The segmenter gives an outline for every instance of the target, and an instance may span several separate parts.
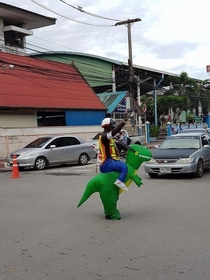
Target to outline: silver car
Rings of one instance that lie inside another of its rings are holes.
[[[14,154],[16,155],[19,169],[23,169],[26,167],[31,167],[40,170],[45,169],[47,166],[54,165],[72,163],[77,163],[80,165],[85,165],[92,159],[96,157],[96,153],[91,143],[87,143],[78,137],[70,135],[68,136],[49,136],[38,138],[23,148],[15,151],[11,153],[9,158],[7,158],[7,164],[12,167]]]
[[[153,158],[148,162],[144,164],[144,168],[146,173],[152,178],[154,178],[162,174],[175,174],[194,173],[198,177],[202,177],[205,169],[210,167],[210,136],[205,133],[201,133],[187,133],[172,135],[166,138],[159,148],[153,152]]]
[[[190,128],[192,129],[184,129],[180,132],[183,133],[195,133],[193,132],[205,133],[210,134],[208,130],[203,128],[192,128],[194,129]]]

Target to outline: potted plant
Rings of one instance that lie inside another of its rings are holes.
[[[155,125],[150,125],[150,139],[151,141],[155,141],[157,137],[159,134],[159,127]]]

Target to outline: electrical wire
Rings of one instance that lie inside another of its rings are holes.
[[[116,25],[100,25],[87,23],[72,19],[66,16],[60,14],[50,9],[34,0],[30,0],[33,2],[47,10],[59,16],[74,22],[80,23],[86,25],[92,26],[103,27],[112,27]]]
[[[69,62],[69,64],[74,64],[79,69],[83,68],[84,70],[82,73],[88,83],[91,84],[90,86],[94,88],[98,88],[96,92],[103,92],[103,88],[105,90],[113,84],[113,80],[110,74],[104,75],[104,71],[100,71],[96,66],[94,70],[92,63],[86,63],[88,62],[74,61],[70,56],[68,59],[68,53],[60,54],[58,55],[55,51],[56,59],[53,61],[48,59],[45,60],[48,64],[56,62],[60,62],[57,58],[64,61],[60,66],[61,68],[65,67],[63,63]],[[120,89],[124,89],[128,91],[129,85],[129,80],[127,76],[125,76],[129,74],[123,75],[119,74],[116,78],[116,86],[117,90]],[[147,73],[147,71],[142,69],[135,69],[135,74],[140,77],[145,77],[145,73],[152,78],[157,78],[156,74],[151,72]],[[147,92],[152,91],[153,88],[150,83],[144,82],[142,89],[143,89],[143,92]],[[35,51],[37,52],[34,48],[28,47],[28,45],[37,47],[38,46],[27,43],[26,49]],[[165,76],[164,82],[170,84],[170,77]],[[47,54],[44,52],[38,51],[38,57]],[[43,75],[48,73],[48,80],[49,78],[50,72],[45,69]],[[120,65],[121,70],[118,69],[118,71],[125,71],[123,65]],[[63,74],[59,74],[59,79],[65,78]],[[71,76],[71,78],[75,80],[76,76]],[[43,48],[45,51],[49,49]],[[66,74],[69,75],[69,72]],[[136,89],[133,91],[136,92]],[[53,55],[53,51],[52,53],[51,55]]]
[[[16,65],[23,68],[22,69],[23,73],[25,71],[23,79],[32,78],[29,76],[25,75],[28,72],[32,72],[41,74],[44,78],[49,79],[50,77],[54,80],[55,78],[57,81],[62,83],[63,78],[64,79],[72,80],[73,83],[77,82],[79,86],[80,81],[76,79],[78,77],[78,73],[74,74],[67,72],[58,71],[52,70],[45,68],[40,69],[40,67],[35,67],[26,66],[20,65]],[[98,71],[98,68],[93,70],[87,69],[88,73],[89,74],[85,75],[86,80],[88,80],[95,83],[102,82],[106,84],[108,83],[112,84],[113,80],[109,77],[110,75],[106,77],[100,75],[104,73],[103,71]],[[124,77],[120,78],[118,78],[118,82],[117,89],[121,87],[128,86],[129,84],[129,79]],[[56,55],[56,57],[59,57],[63,59],[66,64],[66,61],[71,61],[72,64],[73,62],[74,61],[70,58],[68,59],[65,57],[60,56]],[[146,82],[147,83],[144,83],[144,88],[145,90],[149,89],[152,90],[151,86],[152,85]],[[77,62],[78,65],[79,63],[84,66],[92,66],[92,64],[91,63],[81,62]],[[80,97],[87,100],[83,91],[80,92],[84,94],[81,96],[80,94]],[[150,73],[151,78],[156,78],[156,74]],[[53,62],[45,59],[45,63],[55,63]],[[142,69],[140,70],[138,69],[139,72],[145,72],[147,71]],[[192,101],[196,100],[196,98],[192,96],[191,99]],[[200,98],[201,101],[205,101],[205,98],[201,97]],[[170,77],[164,80],[170,82]],[[57,95],[63,97],[61,92]],[[34,49],[27,47],[28,50],[34,50]],[[39,53],[45,55],[45,53],[40,51]],[[7,61],[2,61],[3,64]],[[64,67],[62,63],[61,68]],[[42,48],[42,49],[47,50],[46,48]],[[33,46],[38,47],[35,45],[30,45]],[[75,97],[75,99],[79,99],[77,98]],[[14,71],[13,74],[15,74]],[[23,84],[24,86],[24,81]]]
[[[78,6],[78,8],[70,4],[63,0],[60,0],[60,1],[73,8],[79,11],[89,15],[95,17],[108,20],[115,21],[121,21],[121,20],[109,18],[101,16],[91,13],[87,12],[82,9],[82,7]]]

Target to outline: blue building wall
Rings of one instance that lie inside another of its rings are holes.
[[[204,122],[207,123],[207,124],[210,129],[210,115],[209,114],[204,117]]]
[[[75,126],[96,125],[100,125],[102,120],[106,117],[106,112],[104,111],[96,111],[76,110],[69,110],[65,112],[66,126]]]

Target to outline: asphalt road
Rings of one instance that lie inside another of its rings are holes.
[[[42,171],[25,171],[20,173],[22,177],[17,179],[10,179],[11,171],[1,170],[0,175],[0,280],[43,280],[47,279],[52,280],[165,280],[210,280],[210,225],[209,221],[210,213],[210,171],[206,172],[203,177],[198,179],[190,176],[174,177],[161,177],[157,179],[150,179],[141,166],[138,174],[143,180],[144,185],[138,188],[133,182],[128,191],[121,194],[118,204],[122,219],[118,221],[105,220],[102,205],[98,194],[93,194],[79,209],[77,206],[87,182],[95,175],[95,164],[83,167],[79,166],[55,167]]]

